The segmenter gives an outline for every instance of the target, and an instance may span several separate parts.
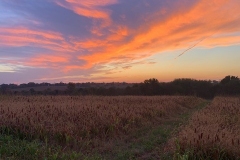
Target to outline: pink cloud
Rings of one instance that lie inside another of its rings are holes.
[[[56,0],[55,2],[59,5],[65,8],[72,10],[76,13],[82,16],[88,17],[90,18],[105,19],[109,19],[109,15],[111,13],[107,10],[101,9],[102,6],[105,6],[117,3],[119,1],[115,0],[100,0],[102,1],[88,0],[81,1],[75,0]]]
[[[9,46],[23,46],[34,45],[40,47],[47,48],[51,50],[58,51],[65,51],[65,52],[69,51],[73,51],[72,46],[64,40],[64,39],[61,34],[53,32],[32,30],[27,28],[22,27],[14,28],[5,28],[1,27],[0,30],[0,45]]]

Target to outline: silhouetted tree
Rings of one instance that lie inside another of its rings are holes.
[[[225,78],[221,80],[220,84],[221,84],[219,88],[220,88],[218,92],[218,94],[225,95],[235,95],[240,94],[240,81],[238,77],[234,76],[226,76]]]
[[[141,84],[141,90],[143,94],[144,92],[144,95],[159,95],[160,93],[160,85],[158,80],[154,78],[150,78],[152,79],[145,80],[143,84]]]
[[[227,76],[226,77],[222,79],[220,83],[222,84],[226,84],[230,82],[231,81],[239,81],[239,78],[235,76],[229,76],[231,75]]]
[[[67,89],[68,93],[73,94],[76,92],[76,87],[75,83],[69,82],[67,86]]]

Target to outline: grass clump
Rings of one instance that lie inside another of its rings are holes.
[[[179,141],[176,140],[176,149],[174,153],[173,158],[175,160],[238,160],[240,159],[236,154],[235,156],[232,152],[228,152],[227,150],[220,148],[220,146],[208,146],[208,147],[203,145],[195,146],[184,146],[184,144],[180,144]]]

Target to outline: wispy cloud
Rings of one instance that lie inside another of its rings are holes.
[[[115,4],[119,1],[115,0],[103,0],[99,1],[91,0],[82,1],[76,0],[56,0],[55,2],[59,5],[68,9],[72,10],[77,14],[90,18],[105,19],[110,19],[110,11],[106,9],[100,8],[106,6],[113,4]]]
[[[73,50],[71,45],[68,44],[64,39],[60,33],[45,31],[34,30],[23,27],[10,27],[8,28],[4,27],[0,27],[0,45],[3,46],[10,46],[14,47],[19,46],[33,46],[45,48],[56,51],[61,51],[68,52]]]

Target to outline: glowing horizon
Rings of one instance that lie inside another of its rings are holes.
[[[141,82],[146,79],[156,78],[160,81],[170,81],[176,78],[186,78],[218,80],[228,75],[240,76],[240,22],[240,0],[198,0],[194,1],[188,0],[172,0],[166,1],[144,0],[103,0],[99,1],[89,0],[80,1],[74,0],[50,0],[33,1],[27,0],[20,3],[12,0],[1,0],[0,5],[0,83],[55,82],[117,82]]]

